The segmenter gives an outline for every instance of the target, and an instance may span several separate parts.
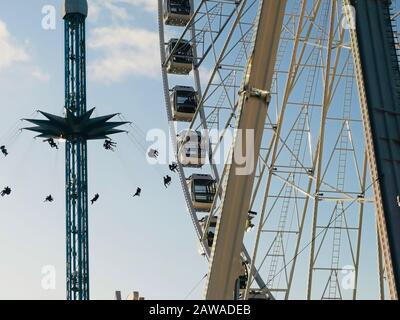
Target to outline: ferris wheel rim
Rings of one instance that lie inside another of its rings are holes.
[[[169,129],[173,147],[176,149],[177,140],[176,135],[177,131],[175,129],[174,122],[171,110],[171,102],[169,96],[170,89],[169,86],[169,76],[165,65],[167,57],[165,50],[165,39],[164,16],[163,8],[164,10],[163,0],[158,0],[158,14],[160,49],[161,64],[164,96],[166,110],[169,123]],[[207,241],[204,236],[205,233],[202,228],[199,221],[196,210],[193,206],[187,184],[186,183],[186,176],[183,167],[180,163],[176,153],[174,151],[176,161],[179,169],[179,176],[186,203],[187,209],[194,225],[196,234],[199,240],[204,254],[208,260],[211,254],[211,248],[207,245]],[[256,275],[254,278],[261,290],[265,290],[270,298],[274,299],[258,272],[255,269],[251,272]],[[218,171],[212,160],[213,154],[211,148],[209,151],[210,163],[214,176],[214,178],[220,182],[219,187],[221,186],[222,181]],[[195,67],[193,70],[193,75],[196,88],[201,96],[201,86],[199,68]],[[197,111],[200,115],[202,128],[208,131],[207,122],[204,113],[204,104],[201,104]],[[250,255],[245,246],[243,244],[242,259],[245,261],[250,261],[251,259]],[[196,40],[194,25],[188,27],[187,25],[185,30],[190,29],[192,37],[192,42]],[[247,0],[245,0],[240,3],[244,10]],[[195,61],[198,58],[196,50],[193,51]],[[197,9],[197,10],[207,1],[202,0]],[[258,4],[260,0],[253,0],[252,5]],[[190,0],[190,2],[194,8],[194,1]],[[226,45],[230,42],[226,40],[225,45]],[[213,67],[217,70],[217,65]],[[246,66],[248,60],[246,58]],[[179,38],[182,39],[183,35]]]
[[[164,96],[165,104],[169,126],[170,135],[174,151],[177,147],[177,140],[176,136],[177,132],[174,125],[171,109],[171,104],[169,96],[169,80],[166,68],[164,64],[167,59],[164,46],[165,44],[164,14],[163,9],[164,9],[163,0],[158,0],[158,13],[159,35],[160,54]],[[190,194],[186,182],[186,178],[182,164],[178,160],[177,154],[174,152],[176,162],[178,166],[178,173],[181,184],[181,187],[184,194],[187,210],[194,226],[197,237],[201,244],[203,251],[208,259],[210,251],[207,245],[206,247],[205,241],[200,241],[203,237],[203,230],[202,230],[195,210],[190,200]],[[198,73],[198,70],[192,70]]]

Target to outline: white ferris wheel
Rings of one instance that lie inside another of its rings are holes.
[[[166,108],[184,197],[203,255],[210,261],[204,298],[211,299],[337,299],[384,298],[391,293],[389,273],[385,271],[385,255],[380,246],[379,220],[376,216],[374,188],[363,123],[362,102],[360,98],[360,81],[357,77],[357,54],[352,37],[351,7],[349,0],[283,0],[279,1],[255,0],[159,0],[159,25],[162,73]]]

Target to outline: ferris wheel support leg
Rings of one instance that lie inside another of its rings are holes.
[[[249,209],[255,173],[251,172],[239,176],[237,172],[243,168],[235,162],[235,147],[232,153],[232,163],[227,165],[226,169],[228,174],[227,186],[222,199],[221,217],[217,226],[214,240],[214,244],[211,254],[205,297],[208,300],[229,300],[234,298],[235,283],[240,274],[241,266],[241,254],[245,229],[245,225]],[[254,130],[254,146],[253,161],[258,160],[268,106],[268,92],[271,88],[275,62],[286,6],[286,0],[280,1],[263,1],[260,7],[260,14],[253,53],[251,57],[246,76],[246,81],[241,99],[242,108],[238,120],[237,130],[239,135],[248,128]],[[236,137],[233,147],[238,145],[240,151],[247,150],[247,143]]]
[[[356,14],[356,28],[350,30],[352,50],[356,68],[356,74],[359,90],[367,149],[375,197],[377,221],[380,243],[380,248],[382,252],[390,295],[391,299],[398,299],[400,287],[400,208],[396,200],[400,192],[400,75],[399,64],[390,16],[390,1],[374,0],[352,1],[344,0],[344,4],[354,6]],[[350,21],[354,21],[354,17],[349,17]]]

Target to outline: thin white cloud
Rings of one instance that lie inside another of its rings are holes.
[[[159,74],[159,61],[158,34],[144,29],[132,27],[128,28],[125,23],[133,18],[131,12],[137,11],[154,12],[157,10],[157,0],[89,0],[90,10],[89,16],[93,21],[97,21],[99,17],[105,14],[115,22],[111,26],[97,27],[90,32],[88,43],[88,47],[95,51],[96,57],[89,65],[89,76],[94,80],[106,83],[120,81],[130,76],[136,76],[157,77]]]
[[[93,21],[97,21],[101,13],[102,8],[101,7],[97,2],[99,0],[89,0],[89,12],[88,19]]]
[[[101,57],[94,60],[89,66],[89,73],[91,78],[97,81],[108,83],[122,80],[130,76],[143,76],[153,78],[158,76],[160,60],[159,58],[158,37],[157,33],[142,29],[121,27],[103,27],[92,30],[88,43],[89,48],[98,52]]]
[[[123,20],[127,20],[129,19],[129,15],[127,10],[126,9],[119,6],[110,1],[104,4],[105,8],[109,10],[111,14],[114,19],[117,18]]]
[[[131,18],[127,10],[127,6],[132,6],[143,9],[144,11],[151,12],[155,12],[157,9],[157,0],[89,0],[89,19],[96,21],[99,17],[103,11],[108,11],[113,19],[127,20]]]
[[[46,82],[50,80],[50,75],[42,70],[39,66],[34,65],[31,60],[32,59],[28,52],[28,48],[30,47],[30,43],[27,39],[22,44],[16,41],[12,36],[8,30],[6,23],[0,20],[0,72],[5,69],[10,68],[19,63],[26,63],[24,71],[37,80]]]
[[[40,81],[47,82],[49,81],[51,77],[50,76],[49,74],[45,72],[39,67],[34,67],[31,74],[32,74],[33,77]]]
[[[204,87],[205,88],[209,82],[210,81],[213,70],[204,66],[200,66],[199,69],[200,80],[202,87]]]
[[[151,12],[156,11],[158,6],[157,1],[158,0],[115,0],[116,2],[130,4],[132,5],[141,7],[146,10]]]
[[[17,44],[10,34],[5,23],[0,20],[0,70],[7,68],[11,66],[15,63],[21,62],[25,62],[30,60],[30,58],[24,47]]]

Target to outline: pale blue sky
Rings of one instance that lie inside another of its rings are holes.
[[[42,29],[42,6],[55,5],[58,13],[61,1],[43,0],[0,0],[0,95],[3,114],[0,120],[0,142],[9,146],[10,157],[0,159],[0,186],[9,185],[13,190],[12,197],[0,199],[0,210],[2,218],[0,225],[0,299],[63,299],[65,295],[65,220],[64,197],[64,149],[56,152],[40,141],[33,141],[33,134],[23,132],[16,140],[12,136],[23,123],[15,123],[18,119],[29,116],[36,108],[59,114],[63,106],[64,89],[63,46],[63,22],[58,14],[56,30],[47,31]],[[101,196],[100,201],[90,209],[90,251],[91,297],[95,299],[113,299],[114,290],[121,289],[126,296],[130,291],[138,290],[148,299],[183,299],[207,271],[205,259],[197,254],[197,244],[177,179],[167,191],[162,184],[162,176],[168,172],[168,168],[160,167],[156,169],[148,165],[143,155],[125,135],[117,137],[119,153],[115,154],[104,151],[100,142],[91,143],[89,151],[90,195],[98,192]],[[88,107],[97,106],[97,115],[119,111],[145,131],[154,128],[167,129],[159,70],[157,21],[152,1],[109,1],[93,0],[87,25],[88,59]],[[45,265],[55,265],[57,272],[57,290],[44,291],[41,287],[41,268]],[[43,204],[43,198],[51,192],[56,200],[54,204]],[[131,198],[138,185],[144,190],[141,198]],[[201,297],[201,287],[192,297]]]

